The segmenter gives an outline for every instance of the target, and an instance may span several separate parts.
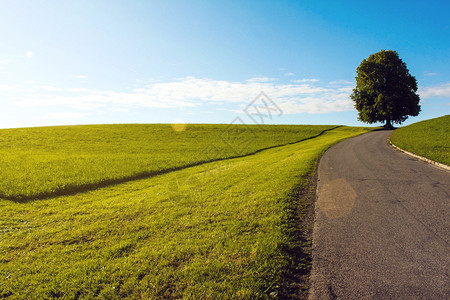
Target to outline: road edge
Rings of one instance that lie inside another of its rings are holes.
[[[388,140],[388,142],[393,148],[410,156],[428,163],[435,166],[439,168],[441,168],[447,171],[450,171],[450,166],[437,162],[422,156],[409,152],[399,147],[392,143],[392,142],[389,137]]]

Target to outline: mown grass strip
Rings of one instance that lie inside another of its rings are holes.
[[[341,127],[325,133],[314,139],[268,150],[251,156],[201,165],[147,179],[139,180],[80,194],[24,203],[0,200],[0,296],[20,299],[61,297],[66,298],[141,299],[268,299],[281,296],[287,288],[287,278],[294,273],[308,271],[308,253],[304,252],[307,242],[298,235],[305,231],[301,226],[301,212],[307,208],[300,191],[306,188],[321,154],[331,145],[341,140],[367,131],[366,129]]]
[[[317,136],[325,130],[335,128],[332,126],[260,125],[256,126],[242,125],[207,125],[189,124],[183,132],[175,132],[169,124],[137,124],[133,125],[100,125],[32,128],[0,130],[0,197],[17,201],[24,201],[58,195],[65,195],[118,183],[154,176],[207,162],[252,154],[260,150],[291,143]]]
[[[450,165],[450,115],[445,116],[420,122],[412,124],[408,126],[400,128],[394,131],[391,137],[391,142],[402,149],[406,150],[413,153],[444,164],[446,165]]]

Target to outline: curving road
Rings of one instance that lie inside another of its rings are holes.
[[[313,264],[309,299],[450,299],[450,172],[440,169],[396,151],[386,142],[392,131],[374,131],[342,142],[329,149],[321,159],[318,172],[319,181],[317,189],[316,218],[313,236]]]

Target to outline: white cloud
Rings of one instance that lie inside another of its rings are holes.
[[[433,86],[429,87],[419,88],[418,95],[419,93],[420,97],[424,99],[436,97],[443,98],[450,98],[450,83],[440,84],[442,85]]]
[[[33,56],[33,52],[32,51],[28,51],[27,50],[26,55],[27,58],[31,58]]]
[[[16,87],[14,86],[4,85],[0,85],[0,92],[4,92],[15,91],[16,89]]]
[[[434,76],[436,76],[440,74],[438,73],[437,73],[429,71],[425,71],[424,74],[424,75],[429,77]]]
[[[1,95],[1,98],[5,98],[9,91],[10,94],[29,93],[36,93],[37,91],[33,88],[28,86],[24,87],[19,86],[15,85],[0,85],[0,92],[4,92],[6,94]]]
[[[266,77],[261,77],[243,81],[232,81],[218,80],[207,78],[185,77],[167,81],[145,81],[138,84],[132,89],[123,91],[111,90],[98,90],[83,88],[62,88],[50,85],[39,85],[35,83],[28,83],[21,85],[0,85],[0,101],[29,108],[38,107],[50,112],[42,117],[49,119],[65,119],[72,123],[85,116],[102,113],[121,112],[125,114],[137,113],[146,108],[180,109],[195,108],[188,110],[196,113],[207,111],[211,113],[219,113],[221,109],[240,113],[263,91],[282,111],[283,115],[304,113],[315,114],[349,111],[354,110],[350,96],[353,86],[349,81],[339,80],[321,84],[318,79],[302,79],[295,82],[285,83]],[[450,98],[450,83],[420,88],[419,93],[422,99],[437,97],[443,97]]]
[[[283,75],[288,76],[294,76],[295,74],[296,73],[288,72],[290,73],[286,73]]]
[[[143,83],[128,91],[100,90],[95,90],[80,88],[63,89],[52,86],[41,86],[39,90],[28,92],[16,88],[10,93],[16,95],[15,102],[28,107],[46,106],[60,109],[74,109],[88,111],[96,110],[109,111],[125,110],[134,111],[143,108],[193,108],[215,103],[227,105],[227,110],[234,110],[247,105],[262,91],[283,109],[283,114],[308,113],[324,113],[345,111],[353,109],[353,104],[350,99],[351,88],[344,86],[320,86],[317,79],[307,79],[299,80],[295,83],[285,84],[279,83],[272,78],[264,77],[253,78],[242,82],[236,81],[215,80],[207,78],[186,77],[164,82],[151,82]]]
[[[82,117],[89,115],[85,113],[67,112],[55,112],[53,113],[48,113],[44,115],[44,118],[47,119],[78,119]]]
[[[267,82],[276,81],[277,79],[277,78],[261,77],[256,77],[246,80],[248,82]]]
[[[335,80],[337,81],[332,81],[328,83],[331,85],[354,85],[355,83],[351,81],[345,80]]]
[[[336,91],[343,92],[348,93],[348,94],[352,93],[352,92],[354,88],[355,87],[349,86],[341,86],[343,87],[339,87],[335,88],[338,90]]]
[[[336,112],[340,112],[354,110],[352,101],[349,99],[347,94],[339,94],[337,95],[330,95],[330,98],[324,97],[308,97],[297,101],[293,100],[286,101],[279,104],[279,106],[283,111],[284,114],[294,114],[307,113],[314,114]]]
[[[62,89],[57,87],[51,86],[42,86],[41,88],[48,91],[62,91]]]
[[[295,80],[291,80],[291,82],[298,83],[312,83],[319,82],[319,79],[314,79],[315,78],[311,79],[305,79]]]
[[[67,89],[68,92],[75,93],[87,93],[91,92],[91,90],[84,88],[71,88]]]
[[[79,79],[85,79],[88,77],[84,75],[75,75],[72,77]]]

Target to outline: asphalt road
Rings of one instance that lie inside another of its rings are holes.
[[[310,299],[450,299],[450,281],[449,277],[450,257],[450,172],[443,170],[412,158],[394,149],[386,142],[392,131],[376,131],[341,142],[328,150],[320,161],[318,173],[318,198],[316,204],[316,218],[313,236],[313,265],[311,279]]]

